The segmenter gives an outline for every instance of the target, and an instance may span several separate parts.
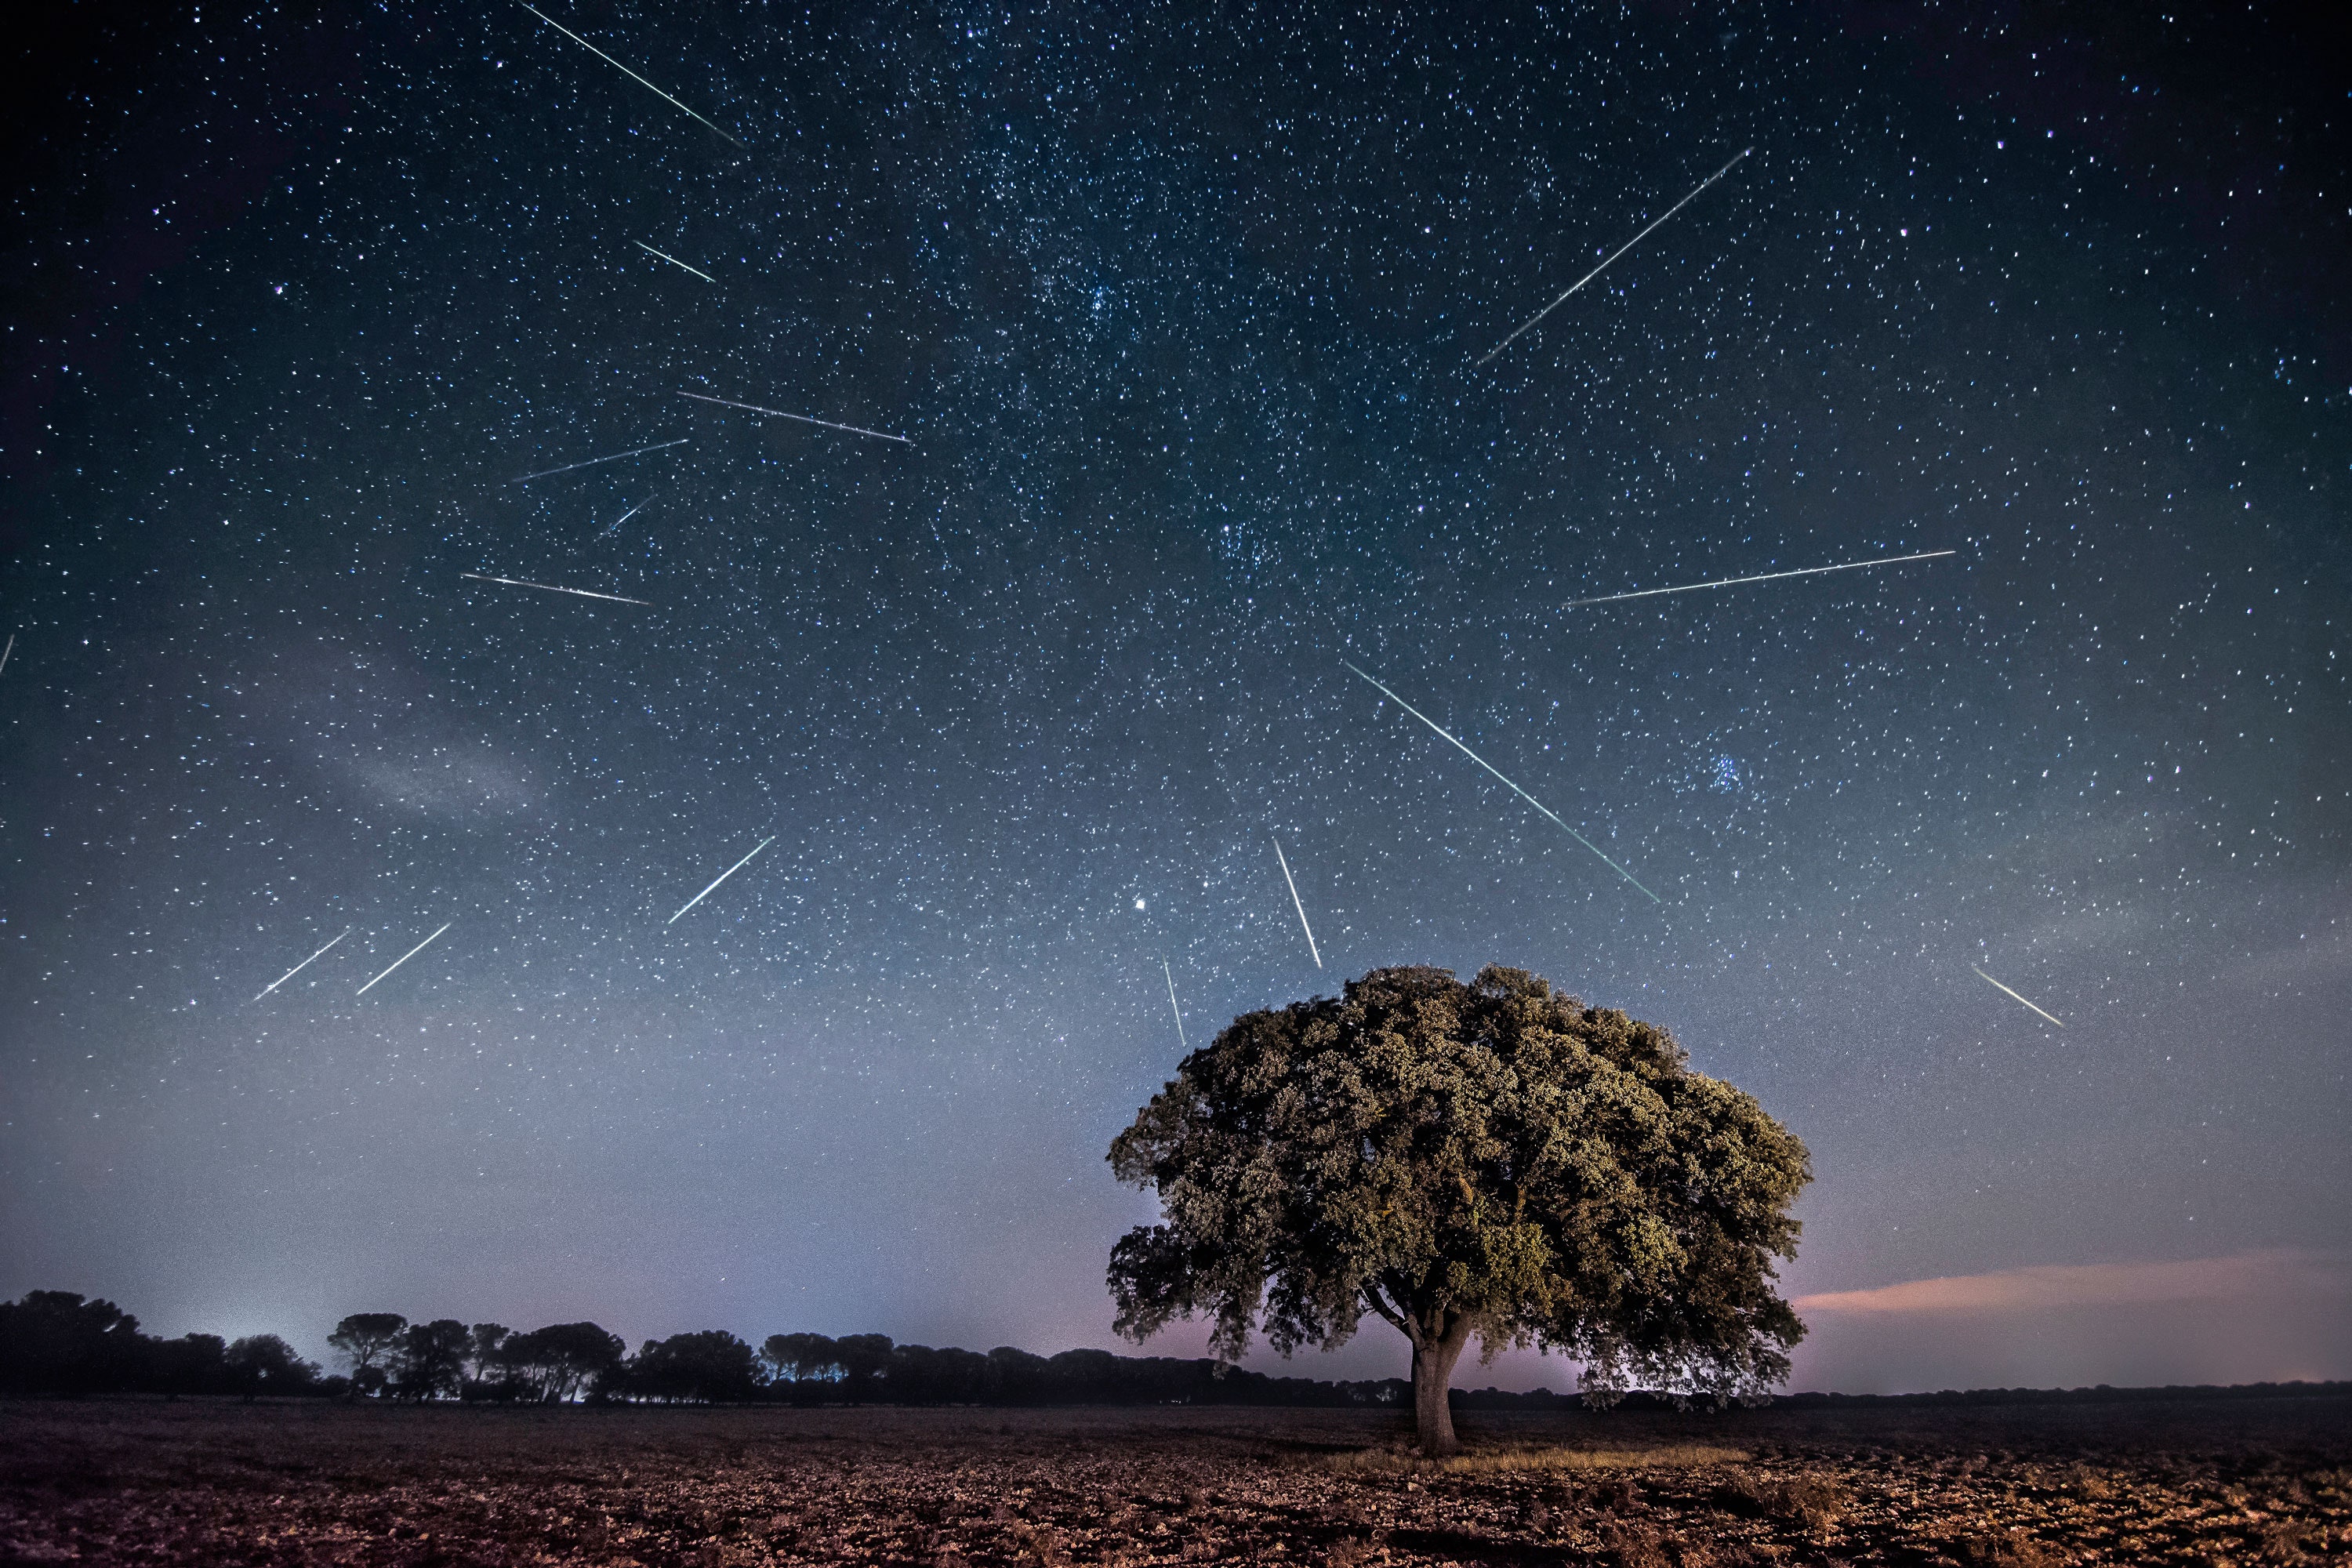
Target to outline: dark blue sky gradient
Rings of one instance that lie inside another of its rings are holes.
[[[1660,1023],[1807,1139],[1817,1164],[1793,1294],[2053,1267],[2092,1294],[2037,1316],[1816,1312],[1799,1381],[1823,1387],[2349,1374],[2346,1008],[2352,1004],[2349,165],[2325,41],[2260,12],[2120,30],[2062,8],[1980,24],[1896,7],[1624,9],[1392,23],[1345,13],[568,6],[549,12],[740,140],[730,142],[515,7],[327,6],[315,22],[231,6],[162,21],[91,11],[29,54],[0,389],[11,659],[0,676],[1,1293],[56,1286],[112,1296],[161,1331],[281,1331],[313,1348],[343,1312],[603,1321],[623,1333],[871,1330],[939,1344],[1108,1345],[1107,1248],[1150,1205],[1110,1183],[1103,1151],[1179,1058],[1163,960],[1197,1045],[1227,1019],[1391,963],[1513,963]],[[2151,1265],[2256,1257],[2268,1328],[2215,1361],[2206,1317],[2252,1274],[2199,1296]],[[1352,675],[1350,658],[1449,729],[1659,894],[1656,904]],[[1473,361],[1742,146],[1754,155],[1489,365]],[[1572,610],[1592,595],[1947,548],[1947,560]],[[1386,1374],[1406,1360],[1385,1330],[1303,1372]],[[712,406],[687,391],[908,437],[908,447]],[[1278,834],[1324,955],[1311,963],[1269,841]],[[646,608],[467,581],[467,572],[626,595]],[[516,476],[682,437],[688,444],[517,485]],[[674,924],[677,906],[770,836],[771,847]],[[352,936],[264,1001],[257,991],[345,927]],[[357,989],[444,921],[446,935],[362,996]],[[1562,1382],[1523,1357],[1491,1375]]]

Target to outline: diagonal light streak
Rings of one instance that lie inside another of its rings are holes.
[[[1171,1008],[1180,1039],[1180,1048],[1189,1052],[1189,1045],[1185,1038],[1181,1012],[1172,981],[1172,972],[1167,960],[1163,959],[1163,973],[1166,979]]]
[[[650,607],[650,602],[609,594],[471,573],[460,573],[460,577],[504,585],[512,585]]]
[[[730,142],[740,146],[743,143],[668,93],[576,34],[541,13],[524,0],[518,0],[524,9],[632,78]]]
[[[1578,607],[1638,598],[1856,569],[1862,569],[1950,556],[1958,553],[1952,549],[1855,562],[1639,591],[1567,602],[1562,607]]]
[[[824,427],[910,445],[914,445],[909,437],[864,428],[689,392],[681,392],[682,395],[698,400],[771,416],[781,417]]]
[[[674,923],[759,853],[775,840],[771,837],[722,873],[672,916],[666,925]]]
[[[716,279],[704,272],[641,241],[633,241],[649,253],[663,260],[688,271],[699,278],[715,283]]]
[[[2063,1022],[2020,994],[1972,964],[1971,968],[1978,975],[2053,1024],[2063,1028]]]
[[[266,997],[350,934],[349,927],[344,931],[299,963],[268,986],[253,999],[257,1002]]]
[[[1516,338],[1528,331],[1653,231],[1672,217],[1754,150],[1746,148],[1610,256],[1547,306],[1512,332],[1486,355],[1476,362],[1476,366],[1483,366],[1502,353]]]
[[[1322,968],[1318,947],[1289,868],[1278,841],[1275,839],[1273,843],[1301,923],[1310,946],[1310,950],[1318,969]]]
[[[646,447],[522,476],[507,483],[515,484],[572,471],[576,469],[664,449],[688,442],[691,438],[680,438]]]
[[[361,988],[354,995],[362,994],[433,942],[455,922],[451,921],[445,924]]]
[[[1501,773],[1450,732],[1421,712],[1362,669],[1343,658],[1342,663],[1455,747],[1568,833],[1657,904],[1664,901],[1634,878],[1632,874],[1560,817]]]

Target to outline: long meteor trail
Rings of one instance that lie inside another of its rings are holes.
[[[668,93],[576,34],[542,14],[524,0],[519,0],[522,7],[538,18],[649,89],[731,143],[740,146],[743,143]]]
[[[507,482],[510,484],[518,484],[588,467],[665,449],[688,442],[691,438],[680,438],[656,444],[523,476]]]
[[[1452,734],[1360,668],[1343,659],[1342,664],[1404,709],[1555,823],[1657,904],[1664,901],[1586,837]]]
[[[1171,1007],[1180,1038],[1180,1048],[1189,1052],[1189,1045],[1185,1039],[1181,1012],[1172,981],[1172,972],[1167,960],[1163,959],[1163,973],[1166,979]]]
[[[673,924],[774,840],[772,837],[764,840],[751,851],[722,873],[672,916],[666,925]]]
[[[2020,994],[1972,964],[1971,968],[1979,976],[2057,1026],[2063,1027],[2063,1022]]]
[[[634,241],[643,249],[663,260],[688,271],[707,281],[717,282],[709,275],[641,241]]]
[[[350,927],[346,930],[268,985],[253,999],[257,1002],[274,991],[350,934]]]
[[[455,922],[451,921],[445,924],[361,988],[354,994],[363,994],[380,982],[433,942]]]
[[[1937,551],[1726,579],[1570,601],[1562,607],[1578,607],[1645,597],[1857,569],[1864,569],[1950,556],[1958,553],[1952,550]]]
[[[1528,331],[1661,225],[1667,221],[1754,150],[1747,147],[1641,231],[1551,302],[1512,332],[1475,363],[1480,367],[1490,362],[1520,335]]]
[[[470,573],[460,573],[460,577],[504,585],[512,585],[633,605],[650,606],[650,602],[608,594]]]
[[[1289,868],[1278,841],[1275,838],[1274,843],[1282,869],[1313,956],[1319,971],[1322,967],[1318,947]]]
[[[689,392],[682,392],[680,395],[698,400],[771,416],[781,417],[827,428],[913,446],[909,437],[864,428]]]

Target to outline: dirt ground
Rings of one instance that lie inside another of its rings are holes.
[[[1396,1416],[1307,1410],[483,1409],[86,1402],[0,1404],[0,1563],[474,1564],[1026,1563],[1615,1564],[1634,1568],[1753,1564],[2314,1563],[2352,1562],[2352,1399],[2122,1405],[1465,1416],[1467,1455],[1441,1468],[1412,1458]]]

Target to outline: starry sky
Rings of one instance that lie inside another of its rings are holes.
[[[451,5],[320,5],[84,6],[19,51],[0,385],[8,661],[0,671],[0,1287],[104,1293],[161,1331],[281,1331],[310,1350],[350,1310],[675,1331],[878,1332],[930,1343],[1112,1346],[1104,1260],[1151,1203],[1110,1180],[1106,1146],[1180,1058],[1224,1021],[1389,963],[1514,964],[1661,1024],[1809,1142],[1798,1384],[1858,1389],[2352,1376],[2352,1029],[2351,184],[2337,45],[2263,9],[2114,26],[2074,7],[1556,6],[1406,17],[1336,8],[542,4]],[[1744,148],[1731,171],[1487,363],[1482,355]],[[1914,563],[1573,607],[1629,591],[1945,550]],[[1401,1373],[1406,1348],[1383,1329],[1294,1372]],[[1348,668],[1375,676],[1591,842],[1587,847]],[[1562,1367],[1521,1354],[1458,1380],[1565,1385]]]

